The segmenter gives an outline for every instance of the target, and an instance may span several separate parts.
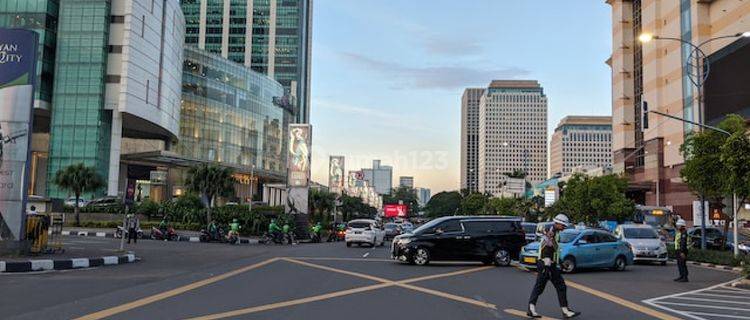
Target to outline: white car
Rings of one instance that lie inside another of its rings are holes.
[[[64,205],[72,207],[74,207],[76,202],[76,198],[74,197],[69,197],[64,201]],[[89,202],[83,199],[79,199],[78,202],[78,207],[83,207]]]
[[[667,248],[665,243],[660,237],[658,233],[652,226],[644,224],[624,224],[617,227],[614,233],[618,238],[629,243],[634,257],[634,261],[654,262],[658,262],[665,266],[668,259]]]
[[[356,219],[358,220],[353,220],[348,223],[345,235],[345,240],[347,247],[351,247],[355,243],[359,245],[365,244],[369,244],[371,247],[384,245],[385,239],[385,231],[375,220],[367,219]]]

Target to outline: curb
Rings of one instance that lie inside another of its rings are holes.
[[[694,265],[709,268],[726,271],[741,273],[743,269],[740,267],[735,267],[723,265],[718,265],[710,263],[699,262],[693,261],[686,262],[690,265]],[[676,262],[676,260],[674,259],[669,259],[670,262]]]
[[[79,231],[63,231],[60,233],[64,236],[76,236],[89,237],[112,238],[116,238],[114,233],[99,232]],[[200,237],[196,236],[184,236],[178,235],[177,241],[182,242],[200,242]],[[238,244],[257,244],[259,243],[257,239],[239,239]],[[151,236],[144,236],[138,240],[156,240],[149,237]],[[49,233],[51,234],[51,230]]]
[[[140,260],[133,253],[119,256],[106,256],[94,258],[76,258],[57,260],[48,259],[42,260],[33,260],[13,262],[0,261],[0,273],[17,273],[38,271],[61,270],[65,270],[85,268],[132,263]]]

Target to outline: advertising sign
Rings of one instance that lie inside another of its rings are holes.
[[[697,227],[698,227],[702,225],[701,216],[701,205],[700,201],[693,201],[693,225]],[[705,200],[704,205],[704,210],[706,226],[708,226],[711,224],[710,220],[711,218],[709,212],[709,202]]]
[[[288,183],[289,187],[304,187],[308,186],[310,174],[311,150],[311,126],[308,124],[289,124],[289,131],[288,156]]]
[[[25,220],[25,214],[24,210],[27,199],[27,189],[29,173],[29,154],[31,138],[32,114],[35,81],[36,75],[36,58],[38,39],[37,33],[28,30],[12,29],[0,29],[0,240],[10,240],[14,241],[23,240],[23,231]]]
[[[388,204],[384,206],[384,215],[386,218],[399,217],[407,217],[408,215],[408,205],[400,204]]]
[[[330,156],[329,163],[329,188],[331,192],[339,194],[343,192],[345,185],[345,178],[344,174],[345,170],[345,158],[342,156]]]

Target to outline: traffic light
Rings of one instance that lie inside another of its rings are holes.
[[[648,117],[648,105],[647,101],[643,100],[641,102],[641,115],[642,119],[641,124],[641,131],[644,131],[649,128]]]

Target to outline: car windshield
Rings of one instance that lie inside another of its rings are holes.
[[[634,239],[658,239],[659,237],[657,233],[654,229],[650,228],[624,228],[624,232],[625,238]]]
[[[396,229],[398,225],[390,223],[385,225],[385,229]]]
[[[560,233],[559,243],[568,243],[573,241],[580,233],[579,231],[573,230],[564,230],[564,231]]]
[[[355,228],[362,229],[370,227],[370,223],[366,222],[351,222],[347,225],[351,228]]]
[[[536,232],[536,228],[537,228],[536,224],[526,223],[523,224],[523,226],[524,232],[528,234],[532,234]]]

